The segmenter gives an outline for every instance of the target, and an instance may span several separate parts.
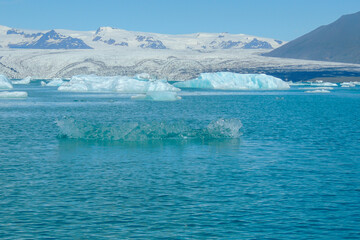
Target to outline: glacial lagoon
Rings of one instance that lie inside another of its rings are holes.
[[[0,237],[22,239],[44,238],[65,239],[213,239],[355,239],[360,238],[359,224],[360,220],[360,86],[342,87],[338,84],[322,91],[314,86],[297,85],[285,90],[273,90],[227,91],[207,89],[184,89],[176,93],[182,99],[174,101],[150,101],[130,98],[135,94],[108,92],[58,92],[57,87],[41,86],[41,80],[36,80],[27,85],[15,85],[9,91],[27,92],[27,97],[0,100]]]

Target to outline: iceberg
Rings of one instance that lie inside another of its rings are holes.
[[[79,139],[101,141],[122,141],[127,142],[155,140],[167,140],[171,139],[180,140],[201,139],[203,140],[226,139],[238,139],[242,134],[241,132],[242,124],[239,119],[226,119],[222,118],[211,121],[208,125],[204,125],[202,122],[190,121],[174,121],[170,122],[164,121],[159,122],[155,121],[136,122],[136,121],[125,122],[119,121],[111,124],[107,123],[90,122],[82,119],[78,120],[73,118],[65,117],[64,118],[56,120],[56,123],[59,128],[59,138]]]
[[[47,86],[50,86],[57,87],[61,86],[64,82],[61,78],[55,78],[53,79],[49,82],[45,85]]]
[[[123,76],[117,76],[105,77],[93,75],[78,75],[71,78],[69,82],[63,83],[58,89],[59,91],[76,92],[108,92],[131,93],[144,93],[151,92],[168,91],[172,92],[179,91],[181,90],[173,86],[165,81],[159,80],[148,81],[146,80],[140,80],[129,77]]]
[[[18,99],[16,98],[27,98],[28,96],[27,92],[21,91],[7,92],[9,91],[4,91],[0,92],[0,98],[10,98],[10,99],[14,98]]]
[[[16,85],[19,84],[29,84],[31,81],[32,77],[29,76],[21,80],[14,80],[13,79],[12,84]]]
[[[11,83],[7,78],[6,76],[2,75],[0,75],[0,89],[12,89],[13,87]]]
[[[321,80],[317,80],[314,82],[310,82],[308,83],[312,86],[316,86],[331,87],[335,87],[339,86],[335,83],[325,82]]]
[[[304,92],[308,93],[330,93],[330,91],[325,89],[318,89],[317,90],[307,91]]]
[[[157,101],[174,101],[182,99],[180,98],[182,97],[178,96],[176,92],[162,91],[150,91],[145,94],[136,95],[131,97],[132,99],[136,100],[140,100]]]
[[[299,90],[332,90],[335,88],[331,87],[302,87],[304,88],[299,88]]]
[[[342,84],[341,82],[341,87],[356,87],[357,84],[358,86],[357,82],[343,82]]]
[[[273,90],[288,89],[290,88],[289,84],[278,78],[271,76],[263,74],[240,74],[229,72],[219,72],[215,73],[202,73],[198,78],[182,82],[178,82],[174,84],[175,87],[184,88],[197,88],[208,89],[231,90]]]

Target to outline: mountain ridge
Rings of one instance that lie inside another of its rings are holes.
[[[265,38],[242,34],[216,33],[177,34],[177,35],[129,31],[121,29],[109,27],[100,27],[95,31],[77,31],[61,29],[54,29],[47,31],[37,31],[17,29],[4,26],[0,26],[0,45],[4,48],[50,49],[88,49],[125,48],[156,49],[160,50],[164,49],[183,50],[202,50],[225,49],[274,49],[284,44],[284,41],[269,38]]]
[[[310,32],[294,40],[289,42],[278,48],[268,53],[265,53],[264,56],[301,59],[326,61],[350,63],[360,63],[360,12],[356,12],[356,13],[344,15],[330,24],[321,26]]]

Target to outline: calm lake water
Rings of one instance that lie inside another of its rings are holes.
[[[336,88],[329,93],[306,93],[296,87],[286,91],[240,91],[234,92],[182,90],[182,100],[173,102],[133,101],[126,95],[103,93],[64,93],[50,87],[41,87],[39,81],[28,85],[15,86],[15,90],[27,90],[29,97],[23,100],[0,99],[0,238],[7,239],[179,239],[360,239],[360,88]]]

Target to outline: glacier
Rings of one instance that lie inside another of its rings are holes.
[[[27,98],[28,96],[27,92],[23,91],[15,91],[11,92],[7,91],[0,91],[0,99],[6,98],[8,99],[12,99],[16,98],[14,99],[23,98]]]
[[[207,89],[230,90],[275,90],[288,89],[290,88],[289,84],[278,78],[271,76],[263,74],[241,74],[229,72],[218,72],[214,73],[201,73],[198,78],[186,81],[180,82],[175,83],[174,86],[180,88],[196,88]]]
[[[29,84],[31,81],[32,77],[29,76],[25,78],[20,80],[13,80],[10,82],[14,85],[25,84]]]
[[[138,93],[157,92],[161,91],[174,92],[181,90],[173,86],[165,81],[161,80],[153,80],[149,81],[144,79],[140,80],[133,78],[125,76],[110,76],[84,75],[78,75],[72,77],[69,82],[63,83],[58,89],[59,91],[74,92],[107,92],[130,93]]]
[[[2,75],[0,75],[0,89],[12,89],[13,87],[11,83],[6,76]]]
[[[180,100],[181,98],[181,97],[177,95],[177,92],[163,91],[150,91],[145,94],[141,94],[130,97],[132,98],[130,99],[139,100],[158,101],[173,101]]]

